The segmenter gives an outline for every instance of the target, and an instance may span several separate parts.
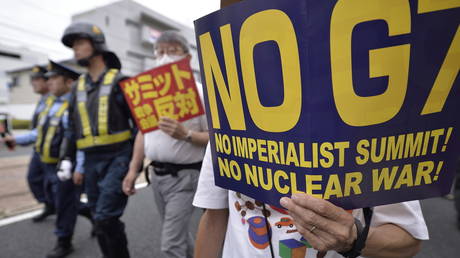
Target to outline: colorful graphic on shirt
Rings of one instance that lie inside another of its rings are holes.
[[[247,221],[249,225],[248,234],[251,243],[255,248],[260,249],[264,249],[268,247],[270,243],[269,244],[270,239],[269,234],[271,234],[271,225],[267,225],[265,218],[261,216],[256,216],[248,219]],[[266,231],[268,227],[269,231]]]
[[[139,129],[144,133],[158,129],[159,117],[167,117],[175,119],[179,121],[185,121],[204,114],[204,110],[200,98],[190,65],[190,58],[185,58],[176,62],[161,66],[150,70],[123,81],[120,84],[131,111]]]
[[[294,228],[294,221],[289,217],[281,217],[279,221],[275,223],[275,226],[280,229],[284,227],[286,227],[286,233],[292,233],[297,232],[297,229]]]
[[[263,203],[259,201],[246,197],[244,200],[242,195],[241,194],[236,192],[235,194],[238,199],[234,204],[235,209],[239,212],[242,218],[241,219],[242,224],[244,225],[246,224],[246,220],[245,218],[249,209],[251,211],[256,210],[260,210],[260,213],[266,217],[270,217],[271,213],[268,209],[263,209]]]
[[[279,256],[282,258],[303,258],[305,257],[307,253],[307,249],[312,247],[305,238],[301,237],[301,240],[291,239],[280,240],[279,243]]]
[[[268,226],[266,222],[271,215],[271,213],[268,209],[264,209],[264,204],[261,202],[248,197],[241,194],[237,192],[234,192],[236,198],[234,204],[234,208],[241,216],[242,227],[247,225],[248,238],[251,245],[258,249],[265,249],[269,244],[270,235],[268,234],[272,232],[270,223],[268,223]],[[249,219],[245,220],[248,215]],[[267,232],[267,227],[269,230]]]
[[[285,239],[287,240],[283,240],[279,241],[279,256],[282,258],[304,258],[306,254],[307,250],[307,246],[302,242],[294,239]]]
[[[287,215],[288,213],[288,211],[286,209],[277,207],[272,205],[269,205],[269,207],[282,214],[283,214]]]
[[[291,228],[294,226],[292,219],[288,217],[285,217],[281,218],[276,224],[275,222],[275,227],[276,225],[279,229],[280,228],[284,226],[287,226]]]
[[[460,1],[420,0],[341,0],[320,1],[316,0],[253,0],[236,3],[195,21],[195,29],[202,75],[216,185],[242,193],[268,204],[280,207],[279,198],[301,192],[327,200],[346,209],[352,209],[426,198],[447,194],[452,184],[460,149],[460,100],[460,57]]]
[[[270,235],[282,236],[280,241],[271,239],[273,242],[278,241],[278,252],[281,258],[306,257],[307,249],[312,247],[304,237],[298,233],[292,218],[288,216],[286,210],[271,207],[267,205],[265,210],[263,203],[237,192],[230,192],[236,198],[232,199],[234,202],[233,208],[242,216],[242,222],[241,226],[247,230],[249,243],[256,249],[263,250],[267,248],[270,244],[270,236],[268,235],[266,221],[270,221],[268,226]],[[249,220],[244,218],[249,215]],[[318,253],[319,257],[324,253]]]

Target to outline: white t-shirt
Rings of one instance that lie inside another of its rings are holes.
[[[270,247],[268,241],[265,219],[262,212],[261,204],[253,199],[244,195],[215,186],[210,148],[208,143],[202,167],[197,190],[192,204],[197,207],[211,209],[229,209],[229,217],[223,253],[223,258],[237,258],[270,257]],[[266,209],[269,211],[268,220],[272,234],[272,244],[275,257],[287,258],[302,257],[316,257],[317,251],[307,245],[308,244],[296,230],[291,218],[282,210],[266,205]],[[411,234],[414,238],[422,240],[428,239],[428,232],[418,200],[394,204],[375,207],[372,219],[371,226],[376,227],[383,224],[391,223],[399,226]],[[353,210],[353,215],[363,221],[362,209]],[[324,257],[329,258],[342,257],[339,253],[331,251]]]
[[[160,130],[156,130],[145,134],[144,135],[144,149],[146,158],[153,161],[174,163],[177,164],[188,164],[202,161],[205,149],[204,147],[195,145],[183,140],[179,140],[172,137]],[[199,132],[208,131],[206,116],[202,115],[183,122],[182,125],[191,130]],[[200,98],[203,104],[203,91],[201,83],[196,82],[197,87]]]

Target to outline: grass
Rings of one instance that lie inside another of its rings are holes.
[[[26,129],[30,129],[31,123],[31,121],[30,120],[26,120],[14,119],[12,121],[12,125],[13,129],[19,130],[23,129],[28,130]]]

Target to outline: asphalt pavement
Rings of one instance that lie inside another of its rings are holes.
[[[152,189],[148,187],[138,191],[138,193],[130,199],[126,212],[122,219],[126,223],[126,227],[131,255],[134,258],[160,257],[159,253],[160,235],[160,223],[153,199]],[[452,201],[440,197],[422,201],[422,207],[429,229],[431,239],[423,243],[422,250],[416,257],[421,258],[451,258],[460,257],[460,233],[457,229],[456,222],[456,216]],[[37,224],[32,223],[30,219],[18,222],[0,227],[0,258],[42,258],[54,244],[53,229],[54,217],[50,217],[45,222]],[[90,237],[90,223],[84,218],[79,217],[74,238],[75,252],[68,258],[101,258],[95,239]],[[195,234],[202,210],[196,209],[192,216],[189,230]]]
[[[138,193],[129,199],[128,206],[122,219],[125,223],[129,244],[130,253],[132,258],[155,257],[160,257],[159,244],[160,246],[160,226],[159,215],[156,210],[151,187],[147,187],[138,191]],[[30,219],[0,227],[0,258],[43,258],[46,254],[54,245],[56,240],[53,233],[55,216],[51,216],[41,223],[33,223]],[[73,241],[75,252],[67,257],[72,258],[97,258],[101,257],[96,239],[90,237],[91,224],[84,217],[79,217],[77,223]],[[192,215],[189,230],[194,233],[197,229],[201,210],[196,209]]]

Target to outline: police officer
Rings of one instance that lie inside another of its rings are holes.
[[[121,187],[123,178],[127,172],[129,163],[132,153],[134,126],[130,111],[118,82],[124,78],[120,72],[121,64],[116,54],[107,49],[103,32],[97,26],[86,23],[74,23],[66,28],[61,42],[66,46],[73,49],[75,58],[79,64],[87,69],[87,73],[80,77],[74,90],[75,96],[70,105],[70,113],[72,124],[69,131],[73,136],[77,146],[69,144],[63,156],[64,160],[69,157],[75,147],[84,153],[84,173],[74,173],[74,182],[79,185],[85,177],[85,188],[88,198],[88,202],[93,214],[98,242],[104,257],[129,257],[126,234],[124,228],[124,223],[119,219],[122,215],[127,204],[127,196],[122,192]]]
[[[13,146],[16,144],[23,145],[28,145],[33,143],[36,136],[34,129],[36,128],[41,112],[45,109],[47,105],[52,105],[53,99],[49,93],[47,82],[48,78],[46,75],[46,68],[37,65],[32,68],[32,73],[30,79],[34,92],[42,96],[37,104],[33,114],[30,133],[20,135],[13,137],[7,135],[3,141],[8,142]],[[28,184],[31,191],[36,200],[40,203],[43,203],[45,206],[41,213],[32,219],[33,222],[38,222],[43,221],[46,217],[55,213],[54,205],[51,199],[45,194],[44,187],[44,172],[42,168],[39,154],[34,150],[28,167],[27,180]]]
[[[79,74],[73,70],[63,65],[50,61],[46,75],[49,78],[48,83],[50,92],[54,97],[54,101],[52,105],[48,105],[41,114],[37,127],[37,137],[35,143],[36,152],[40,154],[40,158],[45,172],[45,188],[53,200],[57,215],[55,233],[58,239],[55,247],[47,255],[48,258],[56,258],[65,257],[73,251],[71,241],[77,217],[79,201],[79,195],[77,190],[71,179],[71,167],[68,168],[67,175],[62,172],[57,170],[61,145],[65,136],[65,129],[69,126],[68,108],[71,95],[70,91],[72,83],[78,78]],[[81,167],[81,161],[76,163]],[[78,171],[82,168],[76,168]]]

